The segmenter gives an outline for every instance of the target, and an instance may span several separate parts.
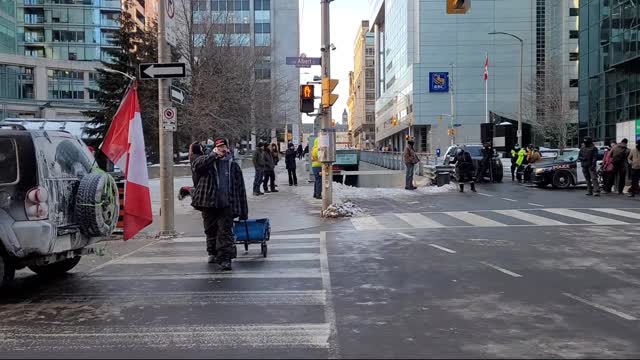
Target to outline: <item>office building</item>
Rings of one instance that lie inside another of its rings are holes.
[[[640,50],[638,34],[640,27],[640,3],[633,1],[581,0],[579,10],[580,21],[579,28],[580,55],[579,66],[579,130],[580,138],[589,135],[599,142],[628,138],[632,147],[635,141],[640,141],[640,80]]]
[[[374,33],[369,32],[369,21],[362,21],[357,33],[354,45],[354,67],[353,71],[349,73],[349,98],[347,104],[349,108],[349,116],[348,123],[352,138],[353,145],[358,148],[369,148],[374,146],[375,142],[375,43]]]
[[[525,1],[500,0],[490,1],[471,1],[471,7],[459,13],[448,13],[448,1],[406,1],[370,0],[370,30],[374,35],[376,74],[375,134],[377,145],[390,144],[401,149],[406,135],[414,136],[417,150],[435,152],[439,147],[443,153],[450,142],[471,143],[480,141],[480,124],[486,122],[484,73],[485,53],[489,56],[488,111],[510,119],[518,119],[520,56],[520,41],[506,35],[490,35],[489,32],[506,32],[523,39],[523,89],[533,82],[544,58],[536,58],[536,51],[543,41],[537,41],[537,17],[543,16],[545,0]],[[454,128],[455,136],[449,136],[449,128]]]
[[[96,88],[95,69],[102,67],[101,61],[110,61],[105,49],[114,47],[109,43],[120,26],[117,21],[124,6],[120,0],[10,0],[0,2],[0,120],[6,118],[46,118],[83,119],[82,111],[97,109],[92,89]],[[149,21],[156,16],[157,6],[154,0],[132,0],[126,8],[140,28],[144,28]]]

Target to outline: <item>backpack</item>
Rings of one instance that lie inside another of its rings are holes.
[[[464,151],[461,157],[462,162],[465,163],[472,163],[472,159],[469,153],[470,152]]]

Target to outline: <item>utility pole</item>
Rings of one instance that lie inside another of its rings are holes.
[[[449,78],[450,92],[451,108],[450,125],[450,129],[454,132],[454,128],[455,106],[454,84],[453,80],[455,64],[451,63],[451,73]],[[451,145],[455,145],[455,136],[456,135],[452,134],[451,139]]]
[[[321,7],[321,38],[322,58],[322,77],[329,79],[331,74],[330,69],[330,55],[331,51],[330,30],[330,0],[322,0]],[[322,162],[322,208],[324,212],[332,203],[332,181],[333,177],[332,164],[329,162]],[[331,107],[324,108],[321,104],[322,112],[321,129],[325,130],[325,135],[333,135],[328,131],[331,130]],[[335,154],[335,142],[330,141],[328,145],[334,148],[327,151]]]
[[[172,106],[169,97],[169,93],[170,79],[158,79],[159,113],[159,141],[160,163],[161,222],[160,225],[160,235],[171,235],[175,234],[174,225],[173,156],[173,132],[164,129],[163,118],[163,108]],[[170,62],[170,53],[166,38],[165,13],[166,15],[166,0],[159,0],[158,5],[158,63],[166,63]]]

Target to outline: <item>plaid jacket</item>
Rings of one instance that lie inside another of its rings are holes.
[[[218,174],[217,167],[219,163],[219,158],[213,151],[210,155],[197,157],[192,163],[192,171],[199,176],[199,180],[194,192],[192,199],[192,206],[198,210],[202,210],[206,208],[215,208],[215,199],[218,186]],[[240,166],[230,159],[230,178],[231,189],[230,200],[231,208],[234,218],[246,219],[248,216],[248,209],[246,193],[243,175]]]

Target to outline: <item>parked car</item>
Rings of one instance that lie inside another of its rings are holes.
[[[7,285],[13,280],[15,271],[27,267],[38,274],[55,275],[69,271],[78,264],[81,256],[92,252],[88,246],[108,238],[116,226],[119,213],[118,192],[114,178],[98,168],[90,151],[79,138],[64,131],[28,130],[21,125],[0,125],[0,226],[0,287]]]
[[[470,153],[476,172],[476,179],[480,177],[478,173],[480,170],[483,157],[483,144],[463,144],[461,145],[453,145],[448,148],[444,158],[444,165],[448,165],[455,155],[458,148],[461,147]],[[503,165],[498,154],[494,151],[491,168],[493,171],[493,180],[497,182],[501,182],[503,178]],[[483,179],[491,179],[489,167],[488,167],[482,175]]]
[[[553,188],[558,188],[565,189],[574,186],[586,184],[581,165],[578,159],[579,153],[579,149],[565,149],[562,154],[553,159],[544,160],[536,164],[532,165],[533,183],[540,187],[546,187],[551,184]],[[598,148],[598,168],[602,167],[601,166],[604,155],[604,148]]]

